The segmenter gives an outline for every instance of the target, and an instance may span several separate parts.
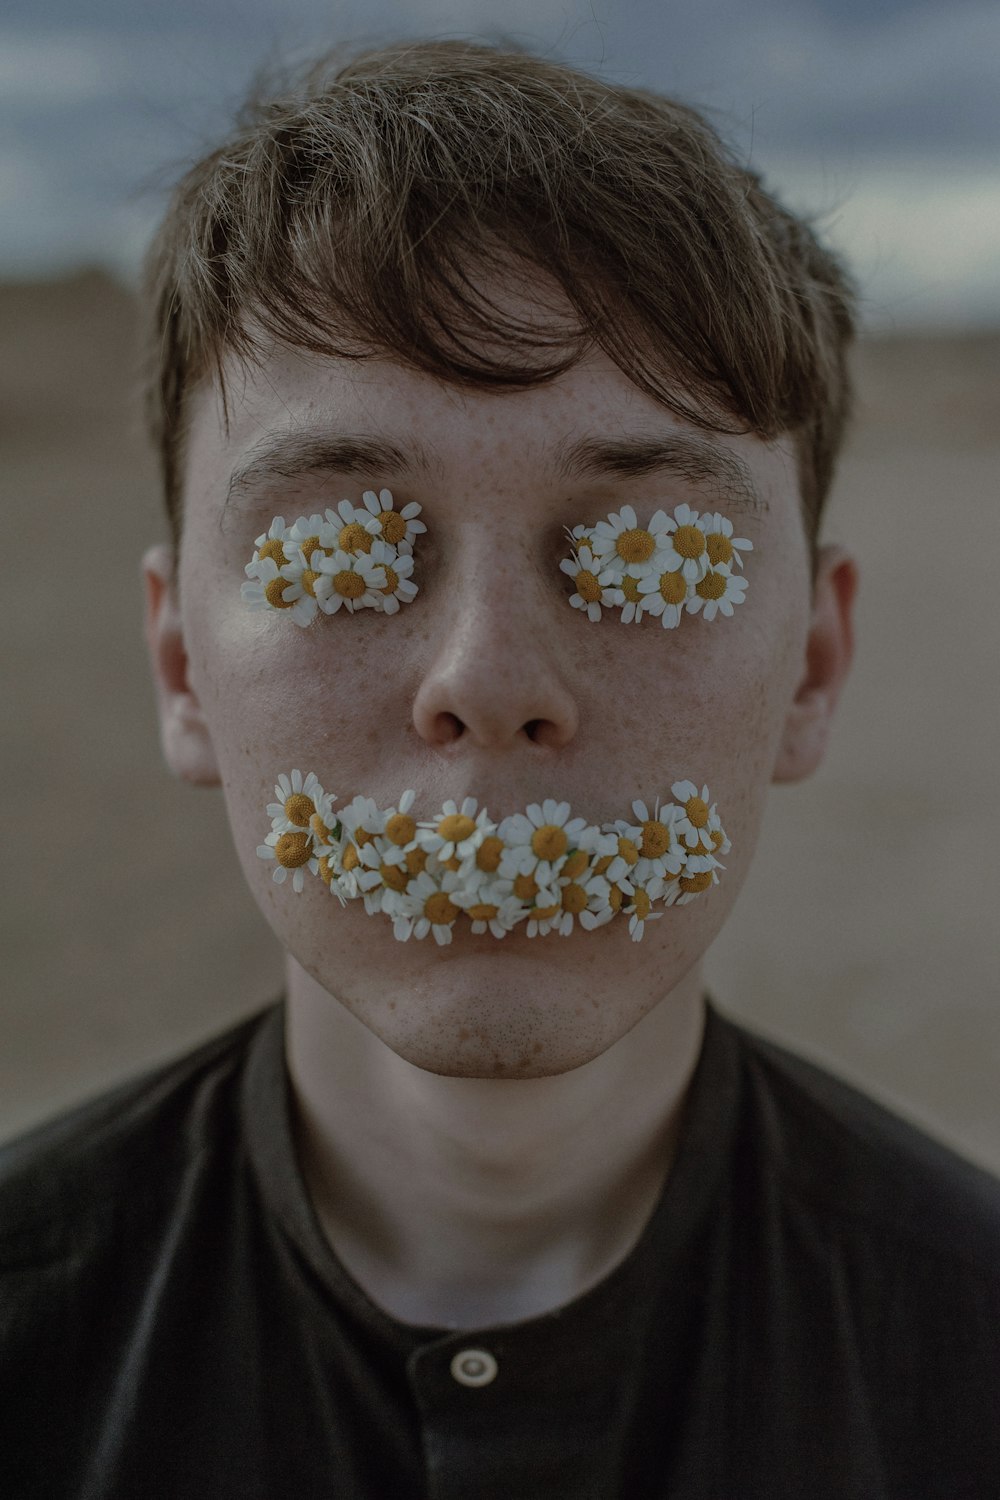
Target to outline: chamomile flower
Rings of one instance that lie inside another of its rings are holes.
[[[646,527],[639,527],[634,507],[626,505],[617,513],[610,513],[607,520],[598,522],[593,528],[593,554],[605,566],[614,563],[620,573],[627,568],[634,576],[641,577],[652,569],[654,556],[669,546],[676,523],[662,510],[656,510]]]
[[[291,874],[293,890],[298,894],[303,890],[306,866],[315,875],[319,870],[311,834],[304,830],[281,832],[273,829],[262,845],[257,846],[257,854],[261,859],[277,861],[272,876],[274,883],[283,884]]]
[[[283,517],[278,516],[273,519],[269,530],[256,538],[254,556],[251,563],[246,566],[245,571],[249,577],[256,577],[255,564],[269,557],[280,567],[289,560],[284,549],[284,542],[288,530]]]
[[[575,848],[588,825],[583,818],[570,819],[570,803],[546,799],[543,804],[529,804],[525,814],[515,814],[503,820],[498,831],[506,846],[500,862],[500,875],[506,879],[525,874],[532,876],[540,886],[547,887],[556,879],[571,849]]]
[[[294,589],[294,575],[290,578],[287,571],[288,564],[279,565],[269,556],[249,565],[245,571],[254,570],[252,581],[241,583],[241,597],[252,610],[289,610],[293,608],[295,600],[285,600],[285,592]]]
[[[293,770],[290,776],[282,773],[279,777],[274,789],[276,801],[267,805],[266,811],[272,819],[272,831],[285,832],[307,829],[312,831],[312,819],[319,809],[327,806],[327,797],[315,774],[311,771],[304,779],[300,770]]]
[[[714,809],[710,802],[710,793],[707,785],[703,785],[700,792],[696,784],[688,780],[679,780],[672,785],[671,790],[679,804],[674,819],[674,831],[690,851],[697,845],[702,831],[710,827]]]
[[[652,903],[660,893],[656,883],[649,887],[640,886],[636,888],[628,905],[623,908],[629,916],[629,931],[634,942],[641,941],[644,934],[645,923],[663,916],[662,911],[652,911]]]
[[[434,856],[443,864],[450,860],[465,861],[473,857],[485,838],[496,831],[496,825],[490,820],[486,806],[477,812],[477,799],[465,798],[460,806],[453,800],[445,801],[439,814],[433,819],[419,823],[416,838],[422,848]]]
[[[389,489],[382,489],[377,495],[373,490],[365,491],[362,497],[367,514],[359,516],[369,533],[398,549],[403,544],[413,545],[417,535],[427,531],[426,524],[418,519],[422,508],[417,502],[410,502],[396,511],[393,495]]]
[[[460,894],[456,893],[453,898],[469,919],[472,933],[478,935],[488,932],[501,939],[519,923],[526,915],[523,904],[512,894],[510,884],[502,882],[485,882],[476,890],[466,890]]]
[[[618,587],[623,601],[620,619],[623,624],[639,623],[647,606],[647,599],[640,586],[642,580],[632,572],[626,571],[619,580]]]
[[[681,571],[661,571],[657,569],[648,574],[639,582],[638,589],[644,613],[660,618],[662,628],[676,628],[680,623],[686,601],[691,595],[691,586]]]
[[[386,809],[381,817],[382,826],[381,835],[384,859],[390,863],[405,866],[407,854],[419,847],[417,836],[419,826],[410,812],[416,795],[413,789],[407,789],[401,796],[398,806]]]
[[[716,567],[721,564],[743,568],[742,552],[753,550],[753,542],[747,539],[733,537],[733,523],[719,512],[711,514],[705,513],[701,518],[700,524],[705,534],[709,566]]]
[[[420,940],[431,934],[439,945],[451,944],[454,924],[461,912],[461,907],[451,898],[460,888],[457,876],[451,871],[445,869],[437,880],[424,871],[413,879],[400,903],[393,923],[395,936],[403,941],[412,936]]]
[[[731,618],[735,606],[743,602],[748,585],[747,580],[740,575],[732,574],[727,565],[721,565],[717,568],[708,569],[695,586],[694,593],[686,602],[687,611],[692,614],[702,611],[704,619],[711,621],[719,613]]]
[[[699,513],[685,503],[677,506],[674,511],[672,533],[656,559],[657,570],[661,572],[681,572],[686,580],[695,584],[702,577],[709,564],[705,532],[699,524]]]
[[[333,530],[336,548],[351,555],[369,554],[371,546],[372,538],[366,524],[369,518],[367,510],[345,499],[339,502],[336,508],[328,508],[325,513],[325,520]]]
[[[384,569],[387,583],[376,593],[376,609],[387,614],[393,614],[399,611],[401,604],[408,603],[417,595],[418,587],[410,581],[415,563],[411,554],[397,552],[396,548],[376,538],[372,544],[370,556],[373,562]]]
[[[339,529],[321,514],[317,513],[307,517],[299,517],[288,530],[283,544],[289,561],[293,560],[290,553],[293,547],[301,553],[304,566],[309,566],[313,551],[320,549],[329,556],[336,550]]]
[[[673,904],[680,906],[687,904],[719,882],[717,870],[713,868],[682,875],[679,881],[680,893]]]
[[[333,555],[320,560],[320,574],[313,587],[319,607],[327,614],[333,615],[344,605],[352,613],[363,608],[377,608],[377,598],[387,581],[385,570],[364,553],[354,554],[338,549]]]
[[[593,554],[595,549],[593,543],[593,527],[580,524],[572,528],[563,528],[574,552],[578,552],[584,546]]]
[[[651,809],[641,800],[633,801],[632,810],[639,822],[633,836],[638,844],[639,856],[636,872],[637,878],[646,882],[651,871],[660,878],[675,874],[682,863],[683,855],[677,851],[680,838],[679,810],[674,803],[666,802],[662,806],[659,798]]]
[[[281,568],[281,575],[288,580],[290,586],[283,591],[283,607],[288,608],[291,617],[300,627],[306,627],[315,619],[319,608],[316,586],[321,583],[324,576],[321,572],[305,565],[301,551],[296,547],[292,560]],[[325,555],[320,548],[312,553],[311,560],[315,562]]]
[[[602,608],[618,607],[623,597],[618,587],[616,569],[597,561],[589,548],[582,546],[574,557],[561,560],[559,566],[574,581],[576,588],[569,601],[572,606],[586,611],[589,619],[595,622],[601,620]]]

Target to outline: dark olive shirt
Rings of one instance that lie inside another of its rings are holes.
[[[336,1259],[314,1216],[294,1151],[280,1003],[180,1060],[42,1127],[0,1153],[0,1496],[7,1500],[639,1500],[997,1500],[1000,1495],[1000,1185],[834,1079],[709,1009],[705,1039],[683,1116],[679,1148],[663,1194],[636,1247],[600,1285],[558,1311],[515,1324],[455,1332],[400,1324],[371,1302]]]

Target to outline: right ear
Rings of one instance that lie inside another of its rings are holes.
[[[179,606],[173,579],[173,548],[167,544],[158,544],[145,551],[142,562],[145,596],[145,633],[156,691],[162,750],[169,769],[178,778],[202,786],[220,786],[221,779],[211,738],[200,704],[189,682],[188,665]]]

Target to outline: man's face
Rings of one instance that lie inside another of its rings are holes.
[[[424,1068],[449,1075],[527,1077],[565,1072],[605,1052],[697,965],[726,918],[746,873],[791,701],[802,673],[810,615],[809,563],[791,443],[703,433],[685,424],[638,390],[603,354],[595,353],[553,382],[531,390],[483,394],[449,386],[390,361],[341,361],[277,347],[258,369],[232,371],[228,433],[213,389],[195,395],[187,454],[180,610],[190,687],[200,704],[244,873],[262,912],[290,957],[399,1055]],[[367,915],[360,901],[343,908],[316,877],[297,895],[254,852],[271,826],[265,810],[279,772],[311,771],[345,803],[360,792],[389,807],[413,787],[416,817],[431,817],[445,798],[475,797],[497,819],[547,797],[561,799],[591,824],[631,816],[632,800],[668,800],[678,778],[708,784],[733,845],[718,887],[647,924],[642,943],[633,943],[623,917],[595,931],[528,939],[523,924],[501,941],[457,923],[451,945],[395,939],[388,918]],[[671,631],[652,618],[624,626],[615,610],[594,624],[567,602],[573,587],[558,565],[569,551],[564,528],[600,520],[629,503],[640,519],[683,502],[727,515],[755,549],[746,557],[747,597],[731,618],[687,616]],[[239,591],[257,537],[277,514],[288,521],[390,487],[397,505],[418,501],[428,530],[415,547],[417,598],[393,617],[370,610],[320,617],[305,630],[280,613],[250,611]],[[271,442],[294,434],[318,441],[347,437],[393,447],[400,459],[376,472],[275,474],[226,502],[231,474]],[[637,446],[680,437],[743,465],[760,507],[708,478],[695,484],[670,465],[644,473],[566,469],[576,444]]]

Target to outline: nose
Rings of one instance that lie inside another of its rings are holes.
[[[442,579],[425,606],[435,611],[432,653],[413,702],[413,723],[427,745],[440,751],[455,746],[494,750],[528,744],[560,751],[574,739],[579,723],[579,706],[560,663],[557,621],[558,574],[550,581],[551,599],[544,582],[526,562],[523,568],[499,567],[484,558],[482,566],[455,567],[455,579]]]

